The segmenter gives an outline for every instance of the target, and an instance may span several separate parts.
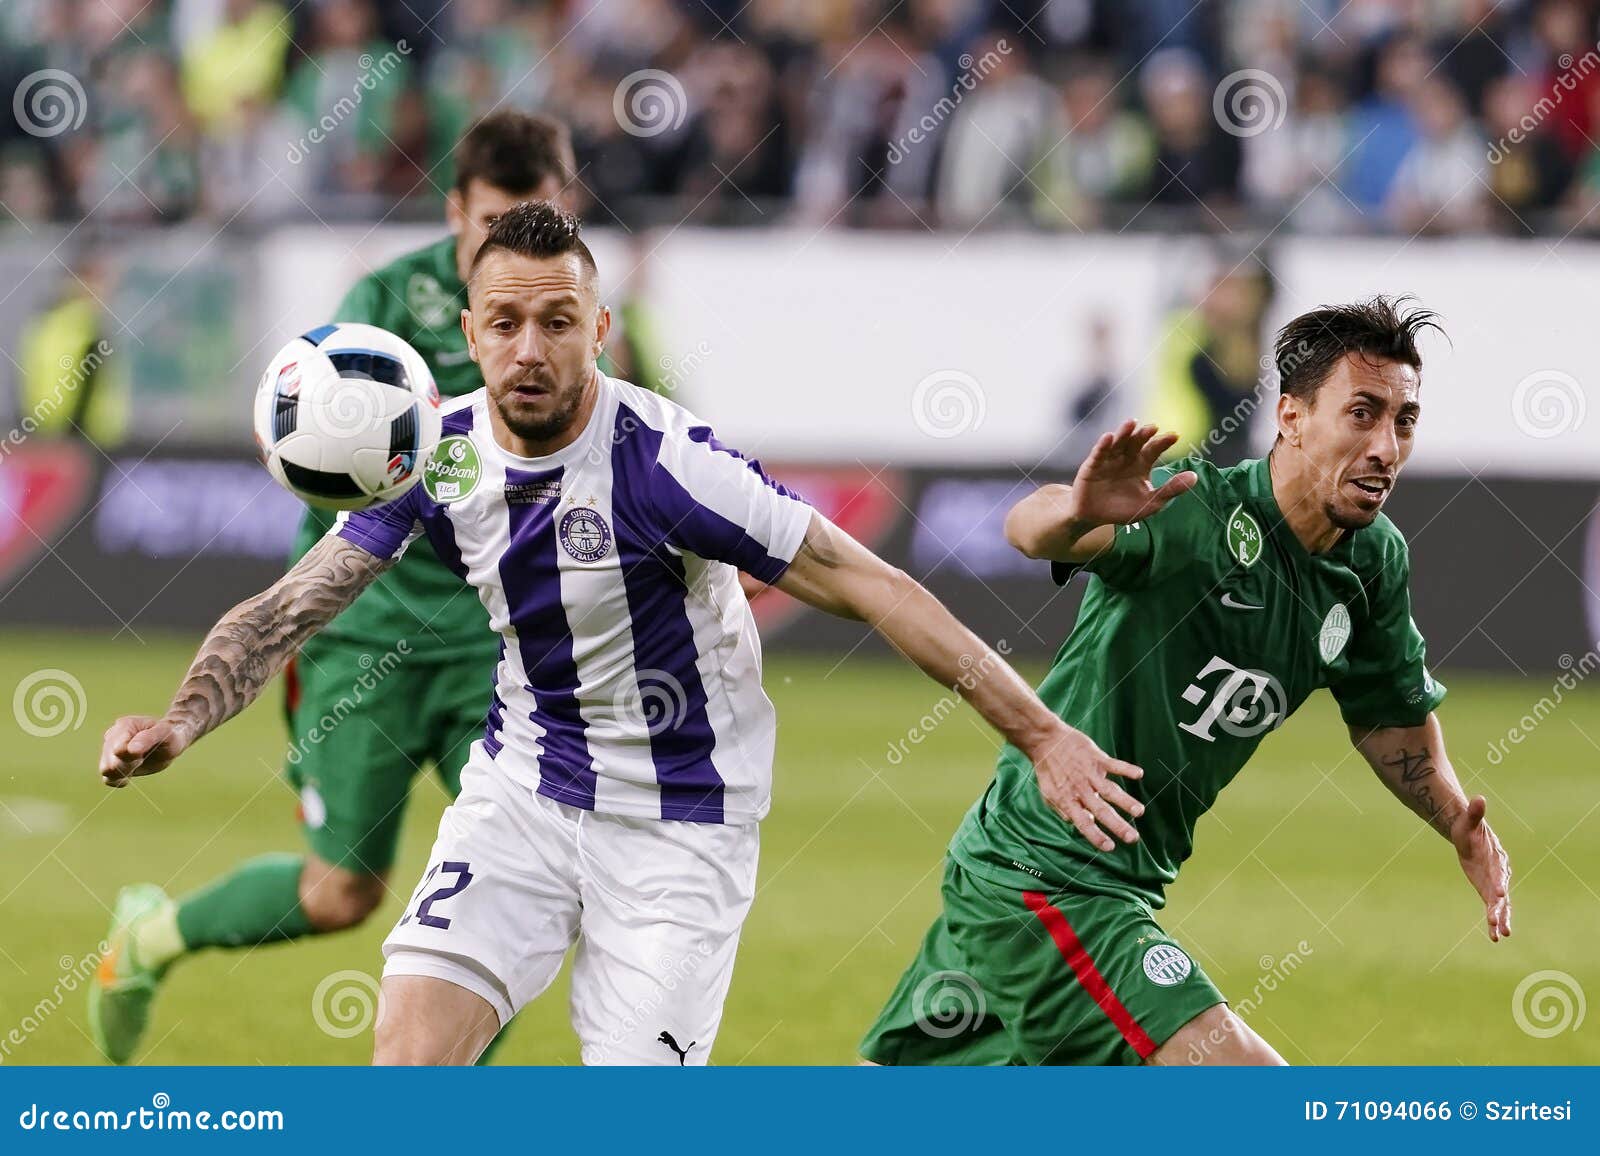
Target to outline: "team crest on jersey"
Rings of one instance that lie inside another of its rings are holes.
[[[424,467],[422,480],[425,491],[433,501],[444,504],[464,498],[475,490],[481,477],[481,463],[477,452],[469,437],[457,435],[442,439]]]
[[[1229,514],[1226,527],[1226,542],[1230,554],[1246,567],[1252,566],[1261,557],[1264,541],[1260,525],[1240,504]]]
[[[1319,652],[1324,663],[1333,663],[1343,651],[1351,633],[1351,620],[1347,609],[1343,603],[1335,603],[1324,618],[1318,637]]]
[[[407,306],[420,325],[426,328],[437,328],[456,318],[459,312],[452,297],[445,292],[436,277],[425,273],[415,273],[408,279],[406,291]]]
[[[611,547],[612,535],[610,529],[603,517],[594,509],[582,505],[568,510],[561,520],[558,531],[558,539],[568,554],[580,562],[595,562],[605,556]]]
[[[1142,962],[1143,970],[1150,981],[1161,987],[1174,987],[1186,980],[1192,972],[1192,960],[1179,948],[1169,943],[1157,943],[1146,949]]]

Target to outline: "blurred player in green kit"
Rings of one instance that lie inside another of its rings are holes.
[[[1354,745],[1388,788],[1447,841],[1483,904],[1491,941],[1511,934],[1508,858],[1484,817],[1485,800],[1465,796],[1451,767],[1435,711],[1446,691],[1426,670],[1424,642],[1411,617],[1407,543],[1381,510],[1411,452],[1421,412],[1419,331],[1434,325],[1432,314],[1379,297],[1361,304],[1317,309],[1292,321],[1278,336],[1277,440],[1268,458],[1221,469],[1199,460],[1151,472],[1176,438],[1130,422],[1099,440],[1070,485],[1045,485],[1009,512],[1006,536],[1027,556],[1048,560],[1058,583],[1082,569],[1093,575],[1074,628],[1038,692],[1045,703],[1109,754],[1144,769],[1123,796],[1099,801],[1086,836],[1051,810],[1021,752],[1005,747],[994,779],[951,842],[942,888],[943,910],[861,1048],[866,1060],[883,1064],[1279,1064],[1281,1056],[1232,1011],[1196,960],[1158,926],[1154,913],[1191,849],[1195,825],[1262,740],[1319,687],[1332,690]]]
[[[90,992],[90,1022],[96,1045],[119,1064],[132,1057],[147,1025],[155,993],[173,962],[205,947],[247,947],[354,928],[378,907],[386,892],[410,785],[421,768],[431,765],[453,797],[469,747],[483,732],[498,642],[478,597],[421,540],[330,627],[309,642],[286,674],[291,749],[286,773],[299,795],[307,852],[268,854],[245,862],[192,895],[173,901],[155,884],[129,885],[118,895],[106,954]],[[500,110],[474,125],[456,147],[454,187],[445,201],[449,235],[358,280],[329,320],[375,324],[408,340],[428,362],[442,395],[455,396],[482,387],[481,373],[469,357],[460,319],[471,262],[496,217],[522,200],[564,200],[575,175],[572,148],[566,128],[547,118]],[[329,513],[307,510],[291,563],[318,541],[334,519]]]

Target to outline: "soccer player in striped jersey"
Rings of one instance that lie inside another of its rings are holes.
[[[754,893],[759,821],[768,811],[775,711],[761,689],[759,643],[737,574],[741,570],[822,610],[864,620],[939,683],[956,687],[992,725],[1031,757],[1044,796],[1099,846],[1137,836],[1116,808],[1139,813],[1121,782],[1140,771],[1105,754],[1045,708],[1008,665],[919,585],[860,546],[674,403],[601,373],[596,365],[611,321],[597,294],[595,265],[571,215],[547,203],[515,206],[494,224],[472,267],[463,327],[487,387],[452,404],[420,485],[391,505],[345,517],[280,583],[229,612],[212,632],[164,716],[119,718],[106,733],[100,771],[110,786],[162,770],[185,748],[248,704],[302,643],[336,616],[419,535],[481,598],[502,647],[483,737],[472,747],[458,800],[444,814],[426,872],[388,940],[375,1059],[384,1063],[471,1063],[502,1024],[547,987],[575,943],[571,1012],[586,1063],[704,1064],[716,1035],[741,926]]]

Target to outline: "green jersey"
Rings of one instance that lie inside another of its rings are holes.
[[[325,636],[357,643],[392,646],[400,639],[409,640],[410,654],[445,657],[478,654],[491,663],[499,639],[489,628],[487,612],[474,592],[440,562],[424,537],[414,541],[401,560],[322,631]],[[428,363],[442,395],[459,396],[482,387],[478,366],[470,360],[459,317],[467,296],[456,270],[454,237],[449,237],[406,255],[364,277],[353,286],[337,309],[333,321],[366,323],[389,330],[409,342]],[[290,561],[300,558],[333,523],[334,514],[308,507]]]
[[[1145,805],[1137,843],[1101,853],[1049,807],[1039,791],[1031,762],[1014,746],[1002,749],[995,779],[954,836],[950,854],[969,871],[1022,891],[1050,888],[1139,897],[1157,907],[1192,847],[1195,825],[1268,733],[1320,687],[1330,688],[1348,725],[1420,725],[1446,693],[1425,668],[1425,644],[1410,616],[1408,549],[1398,529],[1384,515],[1323,553],[1310,554],[1285,523],[1272,491],[1267,460],[1254,460],[1224,469],[1197,462],[1198,485],[1143,522],[1117,528],[1113,546],[1084,568],[1093,575],[1074,628],[1038,691],[1047,706],[1114,756],[1144,768],[1143,779],[1122,784]],[[1064,582],[1074,568],[1055,566],[1056,580]],[[1156,484],[1177,471],[1162,469]]]

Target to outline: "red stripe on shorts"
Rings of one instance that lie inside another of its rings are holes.
[[[1158,1049],[1156,1044],[1117,997],[1099,971],[1063,913],[1049,902],[1041,892],[1023,892],[1024,902],[1046,928],[1060,953],[1071,968],[1079,982],[1116,1027],[1125,1040],[1142,1059],[1146,1059]]]

